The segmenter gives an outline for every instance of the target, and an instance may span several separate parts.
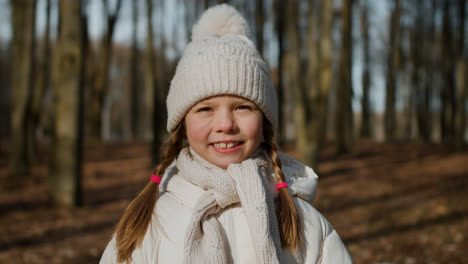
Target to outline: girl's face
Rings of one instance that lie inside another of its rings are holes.
[[[246,99],[240,97],[228,95],[222,95],[209,98],[199,102],[191,108],[185,117],[185,122],[187,138],[190,145],[195,152],[211,163],[222,168],[226,168],[233,163],[239,163],[243,161],[257,149],[263,140],[263,113],[254,103]]]

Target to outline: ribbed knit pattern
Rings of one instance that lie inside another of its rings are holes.
[[[214,33],[207,33],[201,37],[197,38],[188,44],[178,65],[171,83],[166,103],[168,112],[167,130],[171,132],[183,118],[188,110],[199,101],[217,95],[236,95],[247,99],[257,104],[274,127],[277,128],[277,96],[270,75],[268,67],[262,59],[254,45],[246,36],[237,34],[229,33],[220,36]],[[215,8],[211,12],[217,12]]]
[[[264,175],[262,166],[269,166],[262,151],[258,151],[252,156],[239,164],[232,164],[225,170],[211,164],[189,148],[184,148],[180,153],[177,159],[177,167],[184,178],[193,184],[207,190],[197,202],[190,221],[185,238],[184,246],[185,252],[184,263],[228,263],[229,258],[227,240],[215,215],[228,206],[240,202],[245,212],[255,248],[256,256],[256,263],[279,263],[281,251],[280,240],[278,225],[274,212],[274,206],[272,198],[269,193],[269,188]]]

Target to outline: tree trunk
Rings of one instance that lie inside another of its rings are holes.
[[[133,25],[132,40],[131,63],[130,68],[130,91],[131,98],[130,105],[131,115],[130,113],[132,135],[135,140],[141,136],[139,117],[139,96],[138,73],[138,55],[137,30],[138,14],[138,10],[137,1],[132,1],[132,21]]]
[[[320,136],[320,129],[326,128],[320,126],[320,116],[321,118],[320,107],[322,96],[320,89],[318,75],[319,53],[319,44],[317,36],[317,32],[319,28],[317,6],[314,0],[310,0],[308,3],[308,21],[307,44],[307,70],[305,78],[305,83],[301,83],[301,87],[303,96],[302,100],[305,108],[305,118],[304,120],[305,138],[302,142],[299,151],[302,160],[312,167],[316,168],[318,164],[318,156],[321,144]]]
[[[404,138],[402,139],[410,141],[411,140],[414,120],[418,118],[414,108],[415,103],[416,105],[417,98],[416,93],[413,88],[414,87],[409,87],[407,96],[405,102],[404,115],[402,127],[403,127]],[[413,76],[412,76],[410,81],[409,81],[411,86],[412,86],[414,81]]]
[[[154,50],[153,37],[153,4],[152,0],[147,0],[147,31],[146,50],[145,83],[145,116],[146,118],[145,123],[151,125],[147,127],[149,134],[148,135],[152,136],[153,143],[152,144],[152,152],[153,164],[156,164],[159,160],[159,156],[162,139],[161,135],[165,127],[165,123],[163,119],[164,106],[162,89],[158,89],[156,78],[155,55]]]
[[[466,59],[460,56],[457,62],[457,70],[456,74],[457,80],[457,107],[455,115],[455,137],[454,141],[455,145],[455,149],[458,151],[462,151],[464,149],[465,141],[464,137],[465,137],[466,118],[466,114],[465,105],[467,94],[467,80]]]
[[[75,180],[76,184],[75,193],[75,206],[83,206],[82,183],[82,165],[83,157],[84,135],[84,127],[85,113],[84,109],[85,99],[85,88],[87,77],[86,62],[88,57],[89,45],[88,14],[83,10],[88,10],[89,1],[85,1],[87,2],[82,2],[81,6],[82,10],[80,18],[81,26],[81,51],[80,49],[81,54],[79,84],[78,110],[77,131],[78,134],[77,139],[76,162],[78,165],[76,169]]]
[[[107,30],[104,38],[101,43],[101,47],[99,50],[99,62],[96,64],[97,66],[93,73],[93,83],[94,89],[91,100],[90,135],[90,139],[94,141],[100,141],[102,134],[102,114],[104,102],[108,94],[109,86],[109,70],[111,58],[113,33],[119,16],[122,0],[117,0],[116,6],[114,12],[110,12],[108,0],[103,0],[103,5],[106,13],[107,25]]]
[[[352,32],[351,28],[352,24],[352,0],[343,0],[342,23],[342,44],[339,61],[339,74],[340,82],[338,83],[337,92],[335,128],[336,142],[336,151],[340,154],[349,152],[351,150],[353,142],[353,130],[352,89],[352,42],[351,44]]]
[[[320,118],[319,130],[320,132],[318,141],[321,143],[325,141],[327,128],[327,122],[329,93],[331,85],[332,69],[333,43],[332,35],[333,31],[333,4],[328,0],[321,0],[322,16],[320,25],[320,46],[319,59],[320,65],[319,82],[321,98],[319,120]]]
[[[264,5],[263,0],[257,0],[256,5],[256,20],[257,32],[256,30],[257,47],[260,55],[263,56],[264,36],[263,38],[264,30],[264,24],[265,18],[264,9]]]
[[[38,76],[34,91],[32,95],[31,116],[31,129],[27,131],[29,135],[28,138],[29,139],[28,146],[29,150],[28,151],[29,160],[34,161],[36,160],[36,142],[35,137],[39,124],[41,113],[43,99],[45,90],[46,90],[49,84],[50,78],[50,68],[49,64],[50,58],[50,20],[51,0],[46,0],[46,23],[40,62],[40,67],[38,67]]]
[[[414,3],[413,7],[415,10],[414,27],[411,33],[411,39],[410,43],[411,47],[411,55],[410,55],[412,63],[411,82],[411,89],[415,98],[416,115],[417,119],[418,136],[425,142],[429,142],[431,138],[430,110],[429,106],[430,102],[430,92],[432,83],[429,83],[432,77],[431,70],[432,58],[435,54],[431,52],[432,45],[431,36],[433,29],[425,30],[427,24],[432,23],[431,21],[427,22],[428,19],[433,19],[432,8],[423,8],[425,0],[419,0]],[[424,54],[431,54],[432,56],[424,56]]]
[[[81,1],[73,1],[61,0],[59,3],[60,21],[61,25],[54,57],[53,81],[55,89],[55,109],[56,117],[54,138],[49,179],[49,189],[54,202],[65,207],[72,207],[80,204],[80,200],[78,196],[81,190],[80,157],[80,106],[82,106],[82,93],[81,89],[83,68],[82,67],[83,52],[82,47],[82,30]]]
[[[160,39],[159,47],[155,53],[155,62],[156,72],[155,76],[156,84],[155,84],[159,91],[161,96],[160,101],[165,105],[165,99],[167,95],[169,88],[174,69],[172,69],[172,63],[166,58],[168,43],[167,45],[167,40],[162,32],[158,35],[154,34],[153,39]],[[159,23],[158,28],[164,28],[166,20],[163,16],[159,16],[155,23]],[[166,106],[159,106],[162,112],[163,118],[164,123],[167,119]],[[156,6],[156,9],[164,9],[165,2],[160,0]],[[173,35],[175,39],[177,34],[175,29]],[[164,126],[162,130],[165,131],[166,127]],[[169,68],[168,65],[171,65]]]
[[[301,70],[300,61],[300,36],[298,30],[298,22],[299,18],[298,13],[298,0],[289,1],[286,7],[286,31],[288,47],[287,60],[287,69],[289,90],[291,90],[293,98],[293,112],[296,129],[296,148],[299,153],[299,159],[308,165],[309,162],[306,148],[308,139],[307,136],[306,125],[307,105],[305,101],[303,88],[301,83],[300,68]]]
[[[424,63],[421,54],[425,54],[424,50],[427,46],[424,40],[422,31],[424,30],[424,23],[423,19],[424,13],[424,8],[418,8],[422,1],[420,0],[414,4],[415,10],[414,27],[410,34],[411,52],[410,56],[412,64],[411,79],[411,86],[409,89],[411,94],[414,98],[413,104],[406,106],[412,110],[415,106],[418,131],[419,136],[426,142],[429,140],[429,135],[426,120],[427,113],[426,115],[424,108],[424,104],[426,95],[423,84],[423,79],[421,75],[421,72],[424,67]],[[411,115],[406,115],[407,122],[412,124]],[[411,139],[411,127],[407,133],[407,139]]]
[[[441,133],[442,141],[449,144],[453,143],[454,135],[455,93],[455,75],[454,77],[455,69],[453,59],[457,55],[453,53],[452,36],[452,32],[450,22],[450,5],[451,1],[445,0],[444,3],[443,13],[442,30],[443,62],[442,60],[443,78],[442,80],[444,84],[441,88],[441,101],[442,105],[441,114]]]
[[[283,79],[284,51],[285,53],[284,44],[284,0],[275,0],[274,4],[276,19],[275,24],[275,28],[278,39],[278,56],[277,77],[277,81],[276,88],[278,99],[278,136],[279,144],[281,145],[285,143],[285,133],[284,112],[283,108],[284,104],[284,96]]]
[[[463,53],[464,49],[465,33],[465,16],[466,0],[459,0],[459,34],[457,52],[458,52],[457,67],[456,73],[457,83],[456,92],[457,96],[455,118],[455,147],[457,151],[462,151],[465,143],[464,138],[465,134],[466,112],[465,104],[467,93],[467,81],[466,60]]]
[[[286,31],[288,43],[288,68],[289,86],[293,96],[293,107],[294,119],[296,127],[296,148],[299,154],[299,158],[305,163],[311,166],[317,166],[318,156],[323,138],[325,127],[326,103],[328,99],[328,90],[330,81],[329,70],[331,70],[331,33],[331,12],[332,8],[326,0],[322,2],[324,8],[322,26],[323,35],[321,36],[322,42],[318,43],[316,31],[318,29],[317,16],[318,12],[314,9],[316,5],[311,1],[309,4],[309,27],[307,43],[309,52],[308,57],[307,73],[305,80],[301,77],[300,42],[300,38],[298,30],[298,3],[295,1],[286,6],[288,22]],[[323,71],[318,75],[318,61],[323,64]],[[323,53],[320,59],[319,53]]]
[[[33,73],[35,14],[36,0],[12,0],[10,3],[12,10],[12,25],[13,29],[12,52],[12,101],[11,124],[11,140],[10,169],[9,173],[13,177],[19,176],[24,177],[28,172],[29,165],[28,154],[28,132],[31,128],[29,122],[31,95],[33,83]]]
[[[147,32],[146,45],[145,68],[145,85],[144,114],[144,125],[145,123],[144,132],[145,138],[151,138],[154,132],[153,129],[153,117],[155,117],[156,104],[155,97],[156,86],[155,73],[155,62],[154,49],[153,38],[154,40],[153,31],[153,0],[146,0],[147,8],[146,7],[147,15]]]
[[[365,0],[362,5],[361,18],[361,30],[363,46],[363,64],[362,87],[361,110],[361,121],[360,136],[364,138],[370,138],[372,135],[370,121],[370,103],[369,98],[370,76],[370,71],[369,67],[370,63],[369,33],[368,9],[368,5]]]
[[[433,55],[426,57],[426,62],[424,66],[424,72],[426,79],[423,90],[424,90],[424,100],[422,103],[422,110],[424,117],[423,125],[426,130],[426,133],[421,133],[423,138],[426,142],[430,142],[432,140],[433,128],[433,118],[431,106],[431,100],[433,96],[434,87],[435,79],[435,70],[438,65],[434,62],[438,59],[435,47],[436,43],[435,22],[436,18],[436,0],[432,0],[431,2],[429,18],[430,19],[430,23],[426,38],[425,53]]]
[[[322,120],[325,120],[326,108],[324,112],[323,106],[324,100],[328,100],[328,85],[325,91],[321,90],[319,70],[319,63],[321,62],[320,53],[320,44],[317,32],[320,25],[318,18],[318,8],[314,1],[309,1],[309,5],[307,43],[308,56],[307,61],[307,68],[306,83],[302,83],[301,99],[304,105],[304,115],[303,126],[305,137],[299,144],[298,149],[302,160],[313,167],[317,167],[318,163],[318,157],[320,149],[322,145],[323,138],[321,136],[325,134],[326,126],[322,125]],[[330,15],[329,10],[330,6],[323,2],[322,11],[322,17],[324,21],[322,21],[322,26],[326,24],[327,15]],[[321,37],[326,39],[329,32],[326,28],[322,28]],[[326,54],[324,53],[324,61]]]
[[[395,0],[395,6],[393,11],[391,15],[390,30],[390,47],[388,59],[387,78],[384,120],[385,132],[385,136],[386,140],[391,141],[396,140],[396,111],[395,107],[396,99],[396,86],[399,66],[400,60],[400,51],[399,47],[400,39],[400,0]]]

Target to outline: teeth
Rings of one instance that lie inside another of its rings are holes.
[[[232,142],[228,143],[215,143],[214,146],[219,149],[231,148],[236,146],[240,143],[237,142],[233,143],[235,142]]]

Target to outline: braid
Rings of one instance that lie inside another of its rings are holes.
[[[142,242],[149,224],[150,224],[155,205],[157,200],[160,185],[154,182],[149,182],[140,194],[129,204],[118,224],[115,230],[116,240],[116,246],[118,253],[117,260],[119,263],[128,262],[131,260],[131,255],[136,246]],[[177,156],[183,146],[185,137],[185,132],[183,122],[181,122],[173,131],[169,140],[162,149],[163,154],[161,157],[161,161],[154,171],[155,174],[161,177],[163,176],[165,171]]]
[[[276,213],[280,229],[281,247],[293,249],[293,252],[297,250],[302,241],[302,234],[301,236],[302,225],[298,211],[291,196],[286,188],[279,189],[278,197],[275,201],[276,207]],[[281,169],[281,162],[277,154],[278,148],[274,138],[274,130],[270,123],[267,120],[264,124],[264,141],[265,148],[272,162],[272,166],[276,182],[285,182],[284,174]]]

